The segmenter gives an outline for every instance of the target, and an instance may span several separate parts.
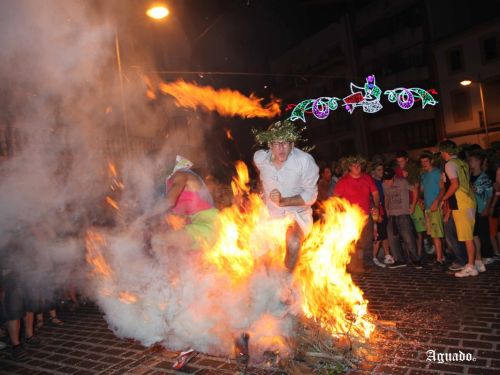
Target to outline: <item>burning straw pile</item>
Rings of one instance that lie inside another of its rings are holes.
[[[116,335],[137,339],[147,346],[159,343],[170,350],[185,350],[190,347],[198,351],[220,356],[234,357],[235,343],[249,348],[250,363],[282,368],[289,373],[340,372],[356,366],[357,357],[363,350],[376,327],[367,311],[367,302],[345,269],[366,219],[360,209],[341,199],[333,198],[324,204],[324,215],[303,243],[301,257],[293,274],[289,274],[284,267],[286,231],[291,219],[271,220],[260,197],[249,190],[248,170],[243,163],[237,163],[237,174],[232,183],[234,204],[219,213],[215,242],[201,244],[201,251],[189,249],[182,239],[182,230],[174,231],[175,237],[162,230],[152,236],[150,254],[145,254],[139,221],[112,233],[89,232],[87,244],[87,260],[93,271],[91,278],[96,294],[96,298]]]

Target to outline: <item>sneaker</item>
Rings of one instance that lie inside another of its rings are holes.
[[[405,267],[408,265],[404,262],[400,261],[395,261],[394,263],[388,266],[389,268],[393,269],[398,268]]]
[[[422,261],[418,260],[420,261],[417,261],[413,262],[413,264],[416,270],[417,269],[423,269],[423,265]]]
[[[27,352],[23,347],[21,344],[14,346],[13,345],[11,355],[12,353],[12,359],[15,361],[19,361],[19,362],[28,360],[29,358],[29,356]]]
[[[476,261],[475,263],[475,267],[477,271],[482,273],[483,272],[487,271],[486,270],[485,264],[481,261]]]
[[[424,249],[426,253],[430,255],[435,253],[435,247],[432,241],[429,241],[426,237],[424,240]]]
[[[378,260],[378,258],[374,257],[373,259],[373,263],[377,266],[383,268],[387,267],[386,266],[385,264]]]
[[[484,265],[486,265],[491,264],[495,262],[495,259],[493,258],[482,258],[482,261]]]
[[[395,263],[395,261],[393,257],[389,254],[387,255],[385,255],[384,262],[386,265],[390,265]]]
[[[466,265],[464,269],[460,271],[455,273],[455,277],[458,277],[463,278],[461,277],[477,276],[478,274],[478,272],[475,267],[470,265]]]
[[[459,271],[464,269],[465,267],[465,265],[461,265],[460,263],[454,262],[447,268],[451,271]]]
[[[442,271],[447,271],[448,269],[448,267],[445,261],[436,261],[435,266],[437,268]]]
[[[37,347],[43,345],[44,342],[43,341],[38,335],[34,335],[28,338],[25,338],[24,342],[27,348]]]

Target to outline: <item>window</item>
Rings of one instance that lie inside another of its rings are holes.
[[[457,72],[463,70],[463,59],[462,50],[458,48],[456,48],[449,51],[447,56],[448,60],[448,67],[450,72]]]
[[[483,83],[483,88],[484,98],[486,110],[486,115],[489,126],[498,126],[500,123],[500,107],[498,104],[500,101],[500,78],[489,80]]]
[[[495,36],[491,36],[486,38],[482,40],[482,46],[481,51],[482,49],[483,62],[487,62],[498,58],[498,46],[497,37]]]
[[[472,113],[470,97],[469,91],[462,90],[451,93],[451,100],[453,116],[455,122],[461,122],[469,120],[472,120]]]
[[[436,126],[434,120],[425,120],[401,124],[386,128],[376,130],[371,132],[368,141],[370,145],[371,154],[382,154],[392,152],[403,149],[410,149],[428,147],[433,147],[436,143]]]

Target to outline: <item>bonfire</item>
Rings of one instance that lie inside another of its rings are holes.
[[[357,357],[375,330],[374,320],[368,312],[368,302],[353,281],[346,268],[366,220],[365,214],[357,207],[340,198],[332,198],[323,203],[321,219],[315,223],[312,231],[303,243],[300,259],[292,275],[284,267],[286,230],[292,218],[271,219],[260,196],[250,190],[247,166],[240,161],[236,165],[237,173],[232,182],[233,204],[219,213],[215,242],[201,244],[201,249],[181,253],[162,232],[153,235],[153,249],[149,253],[150,260],[145,261],[144,248],[136,234],[141,225],[111,233],[93,229],[87,235],[87,261],[91,267],[91,281],[95,286],[97,302],[104,311],[112,329],[120,336],[138,339],[145,345],[162,344],[165,348],[191,354],[188,348],[213,355],[235,357],[243,367],[249,362],[263,366],[280,367],[291,373],[345,369],[356,366]],[[158,231],[182,232],[182,222],[166,214],[163,226]],[[142,321],[141,329],[126,326],[133,319]],[[138,274],[134,282],[124,281],[131,274]],[[114,201],[108,203],[118,207],[119,203]],[[126,249],[120,248],[127,240]],[[124,256],[131,262],[125,263]]]

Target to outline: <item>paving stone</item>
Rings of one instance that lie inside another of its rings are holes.
[[[470,374],[492,375],[498,375],[500,370],[496,369],[478,368],[474,368],[472,367],[470,368],[469,368],[467,373]]]
[[[374,348],[351,374],[403,374],[407,375],[452,374],[500,374],[500,287],[497,281],[500,274],[500,265],[494,264],[483,274],[471,280],[457,280],[448,274],[425,268],[419,273],[412,270],[390,270],[374,269],[363,275],[354,275],[354,280],[362,288],[369,303],[369,311],[383,319],[395,322],[397,331],[382,332],[372,344]],[[45,344],[30,351],[30,359],[25,363],[12,363],[9,351],[0,351],[0,373],[19,374],[36,374],[40,372],[66,374],[173,374],[172,363],[176,354],[158,350],[157,346],[149,349],[132,340],[121,340],[112,334],[98,309],[90,304],[74,313],[62,310],[59,314],[66,324],[62,327],[45,326],[39,333]],[[224,358],[218,358],[200,354],[181,372],[175,373],[215,374],[233,374],[238,371],[238,367]],[[470,353],[476,360],[471,363],[428,363],[426,352],[429,348],[439,353]],[[246,374],[278,374],[279,370],[251,367]]]
[[[430,363],[429,368],[429,369],[433,370],[446,371],[456,373],[465,373],[465,370],[463,366],[459,365],[446,364],[436,363]]]

